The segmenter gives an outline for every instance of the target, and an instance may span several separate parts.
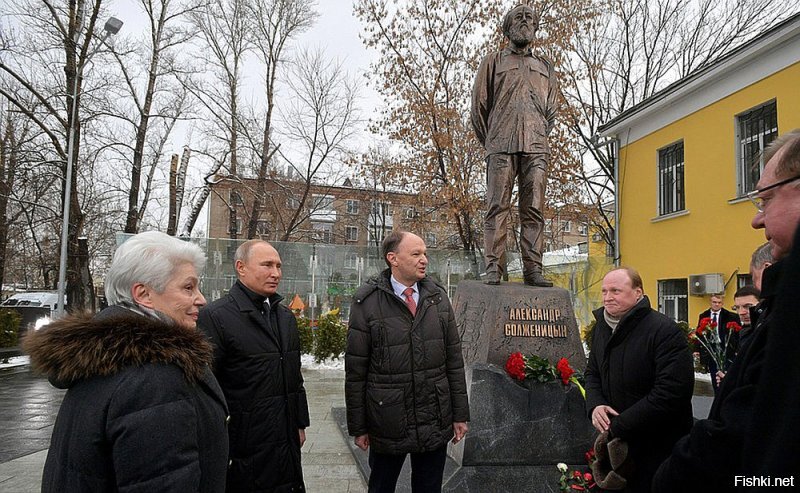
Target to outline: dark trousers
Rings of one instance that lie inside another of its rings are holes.
[[[418,453],[411,453],[411,462],[412,492],[419,493],[432,493],[441,492],[443,473],[446,457],[447,446],[445,445],[434,451]],[[369,463],[371,470],[368,489],[369,493],[394,493],[397,481],[407,454],[390,454],[376,453],[370,448],[369,457]]]
[[[484,233],[486,272],[497,272],[502,275],[505,271],[504,263],[512,194],[515,181],[518,181],[519,194],[520,244],[524,275],[542,272],[542,254],[544,221],[543,214],[549,155],[545,153],[527,154],[519,154],[493,154],[487,157],[487,178],[486,203],[487,210],[484,228]]]

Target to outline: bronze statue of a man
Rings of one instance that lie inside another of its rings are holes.
[[[528,285],[549,287],[553,285],[542,276],[543,212],[548,167],[550,159],[548,136],[553,127],[557,108],[558,85],[553,65],[549,60],[532,52],[530,45],[539,26],[539,16],[528,5],[518,5],[505,15],[503,22],[503,32],[510,42],[504,50],[486,56],[481,63],[473,88],[471,118],[476,135],[486,150],[487,174],[485,241],[486,284],[499,284],[505,269],[505,255],[512,191],[516,176],[519,188],[519,212],[521,227],[520,239],[524,281]]]

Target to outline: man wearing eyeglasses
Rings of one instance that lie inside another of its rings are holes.
[[[796,473],[800,482],[800,432],[798,421],[800,401],[792,375],[800,376],[798,365],[800,346],[789,347],[787,343],[791,338],[798,339],[797,306],[798,292],[788,290],[783,286],[797,284],[798,274],[789,275],[785,272],[788,254],[792,251],[796,231],[800,222],[800,128],[775,139],[765,151],[764,158],[766,164],[756,189],[747,196],[758,209],[751,224],[754,229],[764,229],[776,263],[764,270],[761,291],[760,313],[748,341],[740,351],[720,387],[707,419],[696,422],[689,434],[678,441],[671,455],[660,467],[653,479],[653,492],[694,491],[726,491],[754,484],[745,482],[758,474],[781,479]],[[795,256],[800,255],[799,248],[795,248]]]

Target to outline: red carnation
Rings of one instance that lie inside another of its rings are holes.
[[[507,372],[511,377],[521,381],[525,379],[526,375],[525,368],[525,361],[523,356],[521,352],[513,352],[509,357],[506,363],[505,367]]]
[[[730,331],[738,332],[742,330],[742,326],[737,323],[733,321],[726,323],[726,328]]]
[[[587,482],[588,482],[592,481],[593,477],[592,477],[591,473],[587,472],[583,474],[583,479]]]
[[[570,379],[574,373],[574,370],[570,366],[567,359],[562,357],[557,363],[556,368],[559,372],[564,385],[568,384]]]
[[[712,322],[710,317],[707,317],[700,320],[699,324],[695,332],[698,337],[702,336],[706,329],[713,329],[716,325]]]
[[[591,464],[596,458],[595,452],[593,448],[590,448],[585,454],[585,458],[587,463],[591,465]]]
[[[573,472],[573,477],[576,478],[581,478],[582,475],[580,471],[576,470],[574,471]]]

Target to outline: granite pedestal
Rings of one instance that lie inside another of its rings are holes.
[[[568,291],[558,288],[539,288],[518,284],[487,285],[474,281],[461,281],[453,300],[456,320],[461,334],[471,414],[469,434],[458,444],[449,446],[448,454],[459,467],[445,477],[444,491],[461,492],[523,491],[542,492],[558,491],[559,472],[555,465],[560,462],[567,463],[571,468],[585,466],[584,454],[592,445],[595,433],[585,413],[584,399],[576,385],[564,386],[560,380],[543,384],[527,381],[520,383],[509,377],[503,368],[511,352],[520,351],[526,355],[534,354],[555,362],[565,356],[575,370],[584,370],[586,361]]]

